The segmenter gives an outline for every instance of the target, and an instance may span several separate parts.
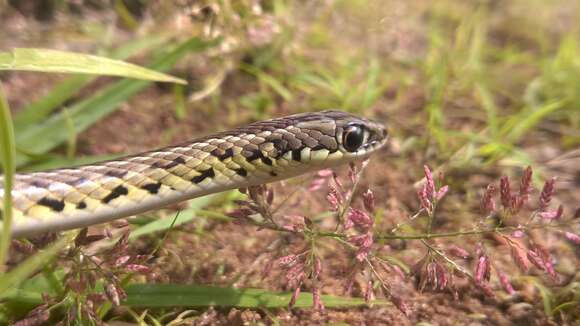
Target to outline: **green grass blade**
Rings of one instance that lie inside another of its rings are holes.
[[[86,74],[105,75],[139,79],[184,84],[188,83],[184,80],[122,61],[112,59],[99,56],[47,49],[23,48],[17,48],[9,52],[0,53],[0,70],[17,70],[58,73],[75,73]]]
[[[270,87],[279,95],[285,100],[289,102],[293,99],[292,93],[283,85],[281,81],[278,80],[273,76],[266,73],[262,70],[251,65],[244,64],[240,64],[240,69],[246,72],[255,76],[262,82]]]
[[[83,87],[87,85],[93,78],[87,75],[78,75],[64,81],[56,86],[45,96],[29,105],[20,112],[15,115],[14,120],[14,125],[16,130],[21,130],[42,120],[55,109],[61,105],[79,91]]]
[[[0,211],[0,217],[2,221],[2,236],[0,240],[0,273],[5,272],[5,264],[10,246],[12,217],[12,197],[11,193],[15,169],[15,144],[14,131],[12,122],[10,109],[3,92],[2,86],[0,83],[0,163],[4,172],[4,179],[3,186],[4,192],[2,205]]]
[[[504,131],[506,134],[506,139],[511,143],[517,142],[525,133],[533,128],[547,116],[556,111],[564,107],[567,102],[562,100],[548,103],[541,107],[530,112],[526,110],[523,111],[506,123],[504,127]]]
[[[23,108],[16,113],[14,117],[14,122],[15,130],[22,130],[26,127],[40,122],[56,109],[62,105],[84,87],[97,78],[97,76],[91,75],[77,75],[69,78],[58,84],[53,88],[44,96]],[[132,41],[111,51],[109,55],[112,59],[124,60],[139,52],[149,50],[161,46],[167,42],[168,37],[160,36],[153,37],[150,36]]]
[[[0,276],[0,299],[10,295],[14,295],[13,290],[44,266],[76,237],[77,232],[69,232],[48,247],[28,258],[23,262],[9,272]]]
[[[476,81],[474,86],[475,92],[480,102],[483,109],[485,110],[487,118],[487,124],[489,127],[490,135],[493,140],[497,141],[501,138],[498,132],[499,128],[498,116],[497,111],[498,113],[497,107],[494,101],[492,94],[485,83],[481,81]]]
[[[135,80],[121,80],[98,92],[90,98],[69,107],[68,114],[74,123],[76,131],[79,133],[85,130],[93,124],[117,109],[120,104],[149,85],[151,81]],[[50,117],[41,125],[24,131],[16,135],[16,142],[17,148],[26,149],[26,153],[42,154],[54,148],[67,140],[69,136],[66,127],[66,116],[61,112]],[[196,37],[190,39],[155,61],[150,67],[155,70],[164,71],[171,67],[181,58],[192,51],[198,51],[217,44],[217,41],[206,42]],[[31,161],[30,157],[18,155],[16,161],[17,167]]]
[[[206,286],[171,284],[133,284],[126,287],[127,297],[123,305],[145,307],[181,307],[186,306],[205,307],[210,306],[255,308],[259,307],[272,308],[283,308],[288,306],[292,293],[288,292],[277,292],[260,289],[251,289],[225,288]],[[365,305],[365,299],[323,295],[322,300],[326,307],[355,306]],[[300,293],[296,301],[295,307],[312,307],[312,293]],[[388,304],[383,300],[375,300],[372,304]]]
[[[370,62],[367,75],[366,86],[362,97],[360,110],[364,110],[372,106],[383,93],[385,86],[380,84],[379,78],[381,74],[381,67],[378,60],[374,57]],[[356,97],[358,98],[358,94]]]

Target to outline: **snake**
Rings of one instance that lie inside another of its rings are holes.
[[[49,232],[57,232],[99,224],[131,216],[197,197],[238,188],[246,188],[289,178],[365,158],[385,145],[388,138],[388,133],[384,124],[341,111],[334,110],[297,114],[254,122],[248,125],[198,138],[183,143],[120,158],[76,167],[54,169],[47,171],[15,174],[11,192],[13,209],[12,237],[27,237]],[[0,200],[5,196],[3,180],[0,184]],[[3,211],[0,205],[0,219]]]

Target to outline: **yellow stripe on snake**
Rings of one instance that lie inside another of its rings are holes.
[[[247,187],[284,179],[308,172],[331,167],[368,156],[386,143],[387,133],[382,124],[339,111],[324,111],[320,112],[299,114],[275,119],[256,122],[244,127],[200,138],[181,144],[118,159],[89,165],[16,175],[12,192],[14,211],[13,236],[19,237],[83,227],[133,215],[185,200],[231,189]],[[0,204],[4,193],[3,183],[0,183]]]

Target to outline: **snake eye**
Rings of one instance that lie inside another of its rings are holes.
[[[345,128],[343,135],[343,146],[347,151],[351,152],[355,152],[362,144],[364,140],[364,133],[363,128],[359,125],[350,125]]]

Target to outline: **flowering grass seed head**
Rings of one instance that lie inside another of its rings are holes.
[[[515,294],[515,291],[507,274],[503,272],[498,270],[497,272],[500,283],[505,291],[509,294],[511,295]]]
[[[539,209],[542,211],[546,209],[549,205],[551,201],[552,197],[554,193],[555,178],[551,178],[550,180],[546,181],[542,189],[539,200]]]
[[[366,281],[360,286],[365,299],[370,302],[375,296],[375,285],[380,284],[383,293],[407,316],[411,311],[401,297],[392,293],[392,280],[407,278],[396,265],[381,259],[373,250],[376,234],[374,217],[377,203],[374,192],[368,189],[361,194],[363,210],[353,206],[356,185],[360,182],[362,168],[351,165],[348,172],[349,182],[343,183],[336,173],[329,171],[320,171],[307,189],[312,190],[318,189],[328,180],[329,189],[326,198],[330,210],[334,212],[340,226],[331,234],[346,240],[354,253],[345,289],[349,294],[355,285],[357,275],[363,275]],[[492,262],[481,242],[476,249],[473,275],[465,270],[461,261],[456,262],[452,256],[465,260],[472,258],[469,251],[456,245],[450,246],[445,251],[436,249],[435,243],[429,237],[424,239],[427,247],[427,254],[412,267],[410,275],[415,278],[415,286],[418,291],[442,291],[448,289],[457,295],[454,280],[454,276],[471,277],[474,283],[486,296],[495,297],[490,283]],[[288,286],[294,290],[288,307],[294,306],[304,284],[308,285],[312,290],[314,310],[324,311],[321,295],[322,260],[316,250],[319,222],[302,215],[290,216],[283,215],[283,224],[274,224],[277,230],[289,231],[298,235],[306,241],[306,248],[298,254],[288,254],[271,262],[284,269]],[[516,238],[516,233],[521,239],[528,235],[528,224],[517,222],[519,227],[501,231],[497,228],[489,231],[500,236],[509,247],[513,261],[522,271],[527,272],[531,263],[556,279],[556,275],[550,254],[540,246],[532,246],[528,251]],[[516,214],[524,207],[532,191],[532,169],[528,167],[524,170],[516,195],[512,192],[510,181],[506,176],[501,177],[499,185],[499,198],[504,210],[511,217],[517,218]],[[425,180],[418,192],[418,198],[431,223],[438,203],[449,191],[447,184],[438,188],[430,169],[426,164],[423,168]],[[240,219],[255,213],[266,214],[274,199],[273,192],[266,187],[248,188],[249,200],[237,202],[241,206],[233,215]],[[546,183],[540,197],[540,206],[545,208],[536,214],[546,220],[559,219],[563,214],[563,208],[553,211],[546,210],[553,194],[554,178]],[[482,212],[487,216],[497,213],[496,201],[497,189],[493,184],[488,184],[479,203]],[[500,284],[508,294],[516,293],[507,274],[494,268]],[[574,243],[580,242],[580,236],[568,231],[564,236]],[[485,230],[474,234],[487,234]],[[389,274],[390,280],[383,277]],[[126,265],[133,262],[122,262]],[[293,220],[301,220],[298,224]]]
[[[375,197],[373,192],[369,189],[367,189],[363,194],[363,202],[364,206],[367,211],[368,212],[372,214],[375,212],[375,206],[376,208],[375,201]]]
[[[557,210],[545,211],[539,213],[539,215],[542,219],[550,221],[557,220],[558,220],[562,217],[564,210],[562,205],[559,205]]]
[[[496,210],[496,205],[494,197],[495,195],[496,189],[494,185],[493,184],[489,184],[486,188],[486,189],[483,195],[480,206],[481,210],[484,214],[489,214],[487,215],[494,213]]]
[[[504,209],[509,210],[511,207],[512,200],[511,187],[509,179],[507,176],[502,176],[500,180],[500,197],[502,205]]]
[[[468,259],[471,258],[471,254],[466,250],[456,245],[452,245],[449,249],[449,251],[453,256],[464,259]]]
[[[580,235],[576,234],[575,233],[566,231],[565,234],[564,232],[566,238],[570,241],[578,245],[580,245]]]
[[[520,184],[519,195],[525,203],[527,201],[530,193],[533,188],[532,185],[532,179],[533,171],[531,166],[528,166],[523,172]]]

